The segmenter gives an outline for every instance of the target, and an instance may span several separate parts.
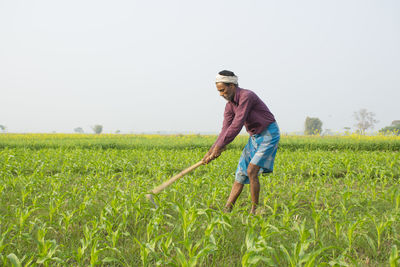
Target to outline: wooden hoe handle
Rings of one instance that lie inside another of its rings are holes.
[[[203,165],[203,161],[200,161],[195,164],[182,171],[181,172],[162,184],[150,191],[150,193],[155,194],[157,194],[173,183],[177,180],[184,176],[186,174],[190,172],[195,169],[201,165]]]

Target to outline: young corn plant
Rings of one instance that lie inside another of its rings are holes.
[[[391,253],[389,259],[389,263],[390,267],[396,267],[400,266],[400,259],[399,252],[396,245],[393,245],[391,251]]]
[[[7,255],[7,259],[10,261],[11,265],[11,266],[16,267],[27,267],[32,265],[33,261],[34,261],[33,256],[25,261],[26,256],[25,256],[20,259],[13,253],[11,253]],[[8,265],[6,261],[6,264],[3,265],[6,266]],[[25,264],[22,264],[22,262],[25,262]]]
[[[306,220],[302,220],[304,221],[300,224],[295,222],[294,227],[298,234],[299,239],[296,243],[292,243],[292,252],[290,253],[284,245],[280,245],[280,249],[287,263],[286,264],[293,267],[298,266],[305,266],[309,267],[314,266],[317,258],[319,256],[325,251],[330,249],[334,249],[334,246],[324,247],[320,248],[316,250],[308,251],[310,247],[315,245],[315,235],[313,230],[309,230],[305,228]]]
[[[272,265],[276,265],[276,263],[273,259],[272,256],[275,255],[275,248],[268,246],[267,239],[276,233],[275,231],[266,234],[265,228],[263,234],[257,234],[252,226],[247,232],[245,242],[246,249],[242,257],[242,266],[258,266],[264,264]],[[270,254],[271,256],[266,256]]]
[[[350,224],[347,230],[347,236],[346,234],[348,245],[347,250],[349,251],[347,252],[352,252],[353,248],[353,243],[355,236],[355,232],[357,228],[357,227],[361,227],[364,223],[365,222],[364,219],[359,219],[351,223]]]
[[[157,250],[160,246],[160,244],[164,238],[165,238],[166,234],[158,234],[160,225],[162,222],[163,218],[162,214],[157,214],[159,215],[154,215],[154,217],[147,221],[146,224],[145,240],[141,240],[134,236],[134,241],[139,245],[140,255],[141,260],[143,266],[148,266],[152,260],[156,259],[158,254]]]
[[[160,252],[161,255],[163,256],[162,259],[160,259],[162,264],[168,265],[173,263],[173,256],[175,253],[175,244],[173,243],[173,239],[172,234],[168,234],[168,235],[163,236],[158,244],[158,248]]]
[[[214,244],[207,244],[207,239],[204,239],[204,238],[194,244],[191,244],[189,248],[186,248],[187,252],[187,256],[183,253],[179,247],[176,247],[177,259],[176,259],[178,262],[180,266],[197,266],[202,263],[203,259],[206,255],[208,255],[216,249]]]
[[[77,250],[75,260],[81,265],[85,263],[86,261],[87,256],[85,256],[87,253],[88,249],[90,249],[91,255],[92,256],[92,255],[96,256],[95,253],[97,250],[97,241],[98,237],[96,235],[98,231],[98,226],[96,221],[91,221],[84,226],[84,228],[83,235],[84,233],[84,238],[80,239],[81,246],[77,248]],[[91,225],[91,227],[88,226]],[[92,257],[90,258],[93,259]]]
[[[20,208],[18,207],[16,212],[18,221],[18,228],[19,236],[21,236],[25,226],[27,220],[31,215],[34,212],[39,209],[36,207],[32,207]]]
[[[388,218],[383,218],[383,221],[378,222],[375,218],[376,217],[369,216],[373,223],[377,234],[377,248],[378,252],[380,251],[381,247],[382,236],[385,230],[390,227],[394,220],[392,218],[386,219]]]
[[[91,244],[90,255],[90,261],[89,261],[91,266],[95,266],[100,264],[103,262],[100,258],[101,253],[107,249],[105,248],[99,248],[99,237],[95,237],[97,238],[94,238]],[[110,259],[112,258],[108,258],[107,257],[106,262],[110,262]]]
[[[67,211],[61,213],[62,216],[59,221],[59,224],[64,232],[68,232],[71,224],[73,222],[74,218],[74,214],[78,212],[78,210],[75,210],[71,211],[67,210]]]
[[[158,236],[150,240],[147,240],[147,242],[142,242],[135,237],[134,238],[135,242],[139,245],[141,261],[142,261],[142,266],[147,266],[151,265],[150,262],[151,261],[150,254],[155,254],[157,245],[159,241],[160,239],[161,241],[162,236]]]
[[[46,240],[45,238],[47,231],[46,227],[44,224],[43,226],[38,228],[36,236],[35,241],[37,244],[37,253],[36,257],[37,257],[36,263],[42,265],[46,266],[50,266],[52,262],[53,263],[63,263],[63,262],[60,258],[56,257],[55,256],[56,253],[60,251],[59,246],[56,242],[55,240]]]
[[[311,204],[312,214],[312,218],[314,222],[314,228],[315,238],[318,239],[319,237],[319,228],[322,215],[322,212],[316,209],[314,205],[315,202],[314,202],[312,203]]]

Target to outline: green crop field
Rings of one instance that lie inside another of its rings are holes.
[[[172,185],[154,198],[160,207],[156,208],[144,197],[148,191],[201,159],[216,137],[195,135],[189,136],[42,134],[0,134],[0,263],[5,266],[158,266],[392,266],[400,266],[400,138],[379,136],[309,137],[282,136],[273,174],[261,176],[260,208],[257,215],[249,215],[250,197],[247,185],[231,214],[223,213],[222,208],[230,191],[239,157],[247,137],[241,136],[217,159],[208,165],[201,166]]]

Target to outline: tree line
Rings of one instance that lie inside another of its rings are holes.
[[[378,120],[375,119],[375,114],[365,109],[361,109],[356,112],[355,111],[353,115],[356,121],[355,128],[356,126],[356,133],[364,135],[368,129],[373,129]],[[319,118],[313,117],[308,117],[307,115],[305,122],[305,126],[304,135],[317,135],[322,133],[322,128],[323,122]],[[378,132],[385,134],[391,134],[400,135],[400,120],[393,120],[391,125],[383,128]],[[344,127],[347,133],[351,128],[349,127]]]
[[[356,126],[356,133],[364,135],[368,129],[373,129],[378,120],[375,119],[375,114],[365,109],[361,109],[356,112],[355,111],[353,115],[356,121],[355,128]],[[304,125],[304,135],[317,135],[322,134],[322,128],[323,122],[319,118],[315,117],[308,117],[307,115]],[[387,126],[378,131],[381,133],[386,134],[391,134],[400,135],[400,120],[393,120],[390,126]],[[97,124],[91,127],[92,131],[96,134],[101,134],[103,130],[103,125]],[[83,127],[77,127],[73,129],[75,133],[84,133]],[[6,133],[7,127],[3,125],[0,125],[0,132]],[[351,128],[349,127],[344,127],[347,133]],[[331,131],[328,129],[324,130],[328,133]],[[118,129],[115,133],[121,133]]]

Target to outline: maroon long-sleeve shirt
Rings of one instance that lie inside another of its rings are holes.
[[[213,146],[218,146],[222,148],[234,140],[234,139],[240,132],[244,124],[249,135],[260,134],[270,123],[275,122],[275,118],[263,101],[253,92],[249,90],[237,87],[233,101],[228,102],[225,107],[223,125],[222,129],[216,141]]]

